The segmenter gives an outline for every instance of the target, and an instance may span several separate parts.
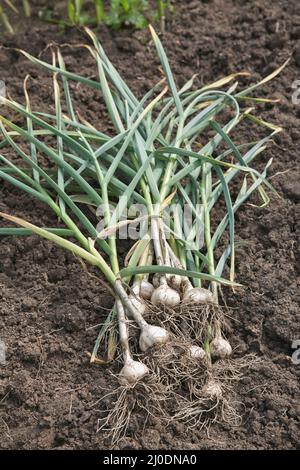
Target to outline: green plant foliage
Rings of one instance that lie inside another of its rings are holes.
[[[187,281],[191,289],[206,286],[217,303],[219,285],[240,287],[235,278],[235,253],[236,247],[235,212],[252,197],[251,203],[263,206],[269,202],[268,193],[278,194],[266,178],[272,159],[259,172],[254,165],[280,128],[258,118],[253,112],[253,106],[262,99],[249,95],[277,75],[284,65],[259,82],[238,91],[238,77],[246,73],[235,73],[200,88],[195,87],[195,76],[190,79],[179,90],[161,41],[151,26],[150,32],[165,76],[141,98],[137,97],[122,78],[107,56],[96,36],[89,28],[85,30],[92,44],[81,46],[95,59],[97,78],[91,79],[68,70],[58,47],[52,50],[52,61],[46,62],[23,51],[19,51],[34,64],[49,72],[53,80],[53,110],[33,109],[25,82],[25,105],[10,98],[0,97],[1,110],[0,121],[0,180],[15,187],[46,206],[55,214],[57,221],[54,227],[40,227],[11,214],[0,213],[6,224],[0,228],[0,235],[26,235],[34,233],[73,253],[78,258],[98,269],[115,297],[115,304],[103,328],[113,325],[118,310],[120,335],[125,335],[122,310],[128,311],[141,330],[147,325],[138,309],[132,302],[123,284],[134,287],[136,282],[154,274],[161,276],[179,276],[182,287]],[[71,82],[97,90],[106,107],[107,117],[114,129],[109,135],[82,118],[82,109],[75,109],[74,88]],[[119,228],[138,222],[129,212],[134,204],[142,204],[146,211],[144,219],[150,222],[145,233],[130,249],[123,264],[123,243],[117,236]],[[241,122],[245,126],[258,126],[267,133],[264,137],[237,145]],[[97,219],[92,212],[101,205],[103,227],[100,232],[97,228]],[[167,225],[164,219],[165,211],[173,202],[176,206]],[[196,222],[189,226],[183,212],[187,206]],[[212,323],[205,326],[206,342],[213,328],[219,327]],[[102,328],[92,356],[93,359],[105,332]],[[199,245],[198,235],[201,230],[204,238]],[[251,108],[244,105],[247,100],[251,100]],[[184,299],[176,292],[179,302]],[[214,211],[221,204],[222,211]],[[127,344],[124,355],[128,356]],[[11,227],[8,222],[19,225]]]
[[[124,27],[130,27],[138,29],[146,28],[149,20],[161,20],[161,28],[165,29],[165,17],[166,11],[174,11],[170,1],[157,0],[157,8],[152,11],[148,0],[111,0],[107,3],[102,0],[66,0],[65,17],[57,18],[54,14],[50,3],[39,15],[43,21],[55,23],[61,28],[68,26],[81,26],[88,25],[93,26],[105,24],[114,29],[118,29]],[[14,28],[10,21],[8,13],[0,3],[0,19],[5,29],[10,35],[14,34]],[[28,0],[22,0],[23,10],[25,17],[30,18],[34,9]],[[4,0],[7,9],[19,15],[20,11],[16,7],[12,0]]]

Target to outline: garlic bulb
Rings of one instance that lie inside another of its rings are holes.
[[[210,352],[213,358],[220,359],[222,359],[231,355],[232,353],[232,348],[229,342],[221,337],[222,336],[217,336],[211,341],[210,346]]]
[[[206,357],[206,354],[203,348],[200,347],[195,345],[191,345],[189,349],[189,354],[193,359],[197,359],[202,360]]]
[[[158,326],[150,325],[146,325],[142,330],[141,335],[140,333],[139,344],[140,348],[143,352],[147,350],[149,348],[155,345],[160,344],[164,344],[168,341],[169,335],[169,333],[163,328]]]
[[[204,386],[202,390],[202,394],[204,397],[217,399],[221,398],[222,394],[222,390],[221,387],[218,382],[214,381],[213,379],[209,379],[207,383]]]
[[[146,375],[150,372],[147,366],[139,361],[135,361],[132,359],[128,359],[124,366],[123,367],[119,375],[119,379],[120,383],[124,385],[133,384],[140,380]]]
[[[170,287],[174,289],[179,290],[181,286],[182,281],[182,277],[178,275],[167,275],[167,281]]]
[[[140,295],[143,299],[148,300],[150,300],[153,293],[154,289],[153,285],[149,282],[145,280],[144,279],[141,283],[140,288]]]
[[[214,302],[214,298],[212,293],[208,290],[200,287],[195,287],[197,288],[193,288],[186,290],[183,296],[182,302],[186,303],[205,304],[210,302]]]
[[[159,286],[159,287],[155,289],[151,297],[151,302],[155,305],[164,305],[168,307],[173,307],[179,304],[180,302],[180,296],[177,291],[171,288],[168,285],[164,284]]]

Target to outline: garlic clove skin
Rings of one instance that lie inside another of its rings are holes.
[[[150,282],[144,280],[141,282],[140,289],[140,296],[145,300],[150,300],[152,295],[154,291],[154,287],[153,286]]]
[[[212,340],[210,344],[210,352],[212,357],[216,359],[223,359],[230,356],[232,353],[232,348],[229,342],[221,337],[222,336],[218,336]]]
[[[134,361],[133,359],[129,359],[123,367],[119,375],[119,382],[123,385],[131,385],[137,382],[142,379],[145,375],[149,374],[149,370],[147,366],[139,361]]]
[[[191,358],[196,359],[203,360],[206,358],[206,354],[203,348],[200,347],[195,345],[190,346],[190,347],[188,352],[191,357]]]
[[[163,328],[158,326],[152,325],[148,325],[142,329],[139,340],[139,344],[141,351],[145,352],[148,349],[155,345],[161,344],[165,344],[168,341],[169,337],[169,333]]]
[[[186,290],[183,296],[182,301],[184,303],[205,304],[214,302],[214,298],[212,293],[207,289],[206,289],[199,287],[195,287],[197,288],[193,288]]]
[[[202,389],[202,395],[207,398],[216,399],[220,399],[222,396],[222,391],[221,387],[219,383],[212,379],[209,379]]]
[[[155,289],[151,297],[151,302],[155,305],[163,305],[169,307],[173,307],[179,304],[180,302],[180,296],[178,292],[167,285],[164,284]]]

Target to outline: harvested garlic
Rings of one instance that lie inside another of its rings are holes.
[[[169,333],[163,328],[158,326],[150,325],[146,325],[142,330],[141,335],[140,333],[139,343],[140,349],[144,352],[148,349],[155,345],[161,344],[165,344],[168,340],[169,336]]]
[[[146,375],[150,372],[147,366],[139,361],[135,361],[132,359],[128,359],[128,360],[123,367],[119,375],[119,379],[120,383],[124,385],[133,384],[140,380]]]
[[[213,399],[218,399],[222,397],[222,390],[220,385],[219,384],[219,383],[212,379],[209,379],[207,383],[204,386],[202,390],[202,395],[205,397]]]
[[[152,295],[154,291],[154,287],[153,286],[149,281],[144,280],[141,282],[140,289],[140,296],[145,300],[150,300]]]
[[[213,302],[214,300],[213,294],[208,290],[200,287],[195,287],[197,288],[193,288],[186,290],[183,296],[182,302],[185,303],[204,304]]]
[[[159,286],[159,287],[155,289],[151,297],[151,302],[155,305],[164,305],[168,307],[173,307],[179,304],[180,302],[180,296],[177,291],[171,288],[167,285],[163,284]]]
[[[203,348],[200,347],[195,345],[191,345],[189,349],[189,353],[192,358],[195,359],[203,360],[206,356],[206,354]]]
[[[212,357],[216,359],[222,359],[226,357],[229,357],[232,353],[232,348],[229,342],[220,336],[219,335],[213,339],[210,344],[210,352]]]
[[[167,275],[167,281],[170,287],[174,289],[179,290],[181,286],[182,282],[182,277],[178,275]]]

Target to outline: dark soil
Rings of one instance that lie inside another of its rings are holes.
[[[300,197],[298,148],[300,144],[300,107],[292,103],[293,81],[300,78],[300,3],[296,0],[255,1],[224,0],[177,2],[176,13],[169,19],[163,41],[179,86],[197,72],[199,83],[212,81],[226,74],[245,70],[253,73],[255,79],[265,76],[291,56],[291,61],[278,78],[264,88],[264,92],[280,99],[280,104],[266,106],[264,117],[284,127],[273,146],[264,153],[263,162],[273,156],[272,181],[282,198],[273,197],[270,205],[262,210],[246,205],[239,214],[236,227],[239,241],[248,242],[237,249],[237,277],[247,288],[235,294],[225,291],[226,300],[234,310],[229,336],[238,356],[253,352],[260,358],[237,386],[236,390],[244,407],[242,424],[235,427],[217,422],[211,427],[209,435],[203,430],[188,431],[182,427],[166,429],[158,420],[144,427],[135,420],[129,430],[129,436],[118,444],[120,448],[200,449],[294,449],[300,446],[300,407],[299,388],[300,366],[291,363],[292,341],[300,338],[299,293],[299,233]],[[91,351],[101,323],[113,301],[101,284],[87,274],[74,257],[49,243],[32,236],[27,238],[2,238],[0,246],[0,338],[7,346],[7,364],[0,366],[0,447],[4,449],[97,449],[110,447],[105,433],[95,433],[98,416],[92,406],[111,385],[110,367],[91,365],[85,351]],[[160,76],[159,64],[147,31],[135,32],[130,31],[112,32],[103,27],[99,32],[99,37],[110,57],[140,97]],[[22,82],[27,72],[35,78],[30,87],[33,104],[52,103],[51,81],[39,79],[44,75],[13,50],[1,49],[0,54],[0,78],[6,81],[9,93],[17,99],[23,99]],[[55,26],[42,24],[36,19],[29,23],[21,23],[14,38],[2,38],[3,46],[22,47],[37,55],[51,42],[83,42],[83,34],[75,29],[59,34]],[[40,205],[6,184],[1,184],[0,209],[49,226],[55,224],[55,217]],[[95,74],[93,63],[87,54],[75,49],[65,49],[68,66],[89,77]],[[95,92],[79,96],[90,119],[107,129]]]

